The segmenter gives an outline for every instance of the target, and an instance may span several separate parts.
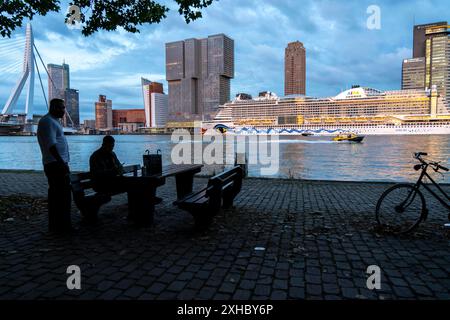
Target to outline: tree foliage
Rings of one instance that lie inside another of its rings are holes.
[[[86,36],[91,35],[100,30],[105,30],[110,31],[115,30],[119,27],[123,27],[127,31],[133,33],[139,32],[139,27],[145,23],[152,24],[161,22],[166,16],[169,8],[165,5],[153,0],[74,0],[69,4],[79,6],[81,13],[81,23],[83,21],[82,34]],[[21,27],[24,20],[28,19],[32,20],[35,15],[39,15],[44,16],[50,12],[59,12],[61,9],[60,0],[0,0],[0,34],[4,37],[10,37],[12,32],[18,27]],[[174,0],[178,6],[178,13],[184,17],[186,24],[202,17],[202,9],[212,4],[212,2],[218,0]],[[71,13],[66,13],[65,23],[71,17]]]

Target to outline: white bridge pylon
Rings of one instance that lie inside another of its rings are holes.
[[[31,24],[28,22],[26,30],[26,39],[24,59],[23,70],[21,77],[16,84],[3,109],[1,114],[12,114],[15,107],[25,85],[28,81],[27,93],[25,109],[25,112],[27,120],[32,120],[33,116],[33,108],[34,86],[35,74],[34,63],[35,59],[34,54],[34,39]]]

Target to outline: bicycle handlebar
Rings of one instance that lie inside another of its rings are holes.
[[[439,170],[443,170],[447,172],[449,171],[449,168],[447,168],[441,165],[437,162],[427,162],[423,159],[420,157],[425,156],[429,155],[427,154],[429,153],[421,152],[416,152],[414,155],[415,158],[419,160],[422,164],[427,165],[434,167],[433,170],[437,172]]]
[[[418,159],[422,156],[427,156],[428,154],[429,153],[421,152],[416,152],[414,157]]]

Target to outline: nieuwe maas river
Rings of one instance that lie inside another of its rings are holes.
[[[279,138],[279,168],[274,175],[269,176],[274,178],[285,177],[320,180],[375,181],[412,181],[417,177],[417,173],[412,168],[416,162],[411,155],[416,151],[428,152],[430,160],[443,161],[443,165],[450,166],[449,160],[450,154],[450,135],[399,136],[366,136],[363,143],[359,144],[331,142],[329,137],[283,136]],[[23,169],[42,170],[41,157],[36,137],[22,137],[0,136],[0,169]],[[147,148],[151,150],[162,149],[163,163],[170,163],[173,144],[170,136],[142,135],[121,135],[116,137],[116,152],[121,162],[128,164],[142,163],[142,155]],[[71,158],[70,168],[75,171],[88,170],[89,155],[100,146],[103,136],[68,136]],[[252,163],[249,167],[249,176],[261,176],[261,165]],[[221,171],[224,166],[206,166],[202,172],[209,173]],[[435,174],[439,182],[450,183],[450,172],[443,177]]]

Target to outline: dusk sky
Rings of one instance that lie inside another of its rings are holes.
[[[284,91],[284,51],[287,43],[298,40],[302,42],[306,49],[307,78],[306,93],[310,96],[333,96],[354,84],[385,90],[400,89],[402,59],[412,57],[412,30],[414,23],[418,24],[450,20],[447,0],[436,1],[386,0],[382,1],[372,0],[337,1],[321,0],[302,1],[290,0],[219,0],[204,10],[202,19],[186,24],[176,10],[176,3],[172,1],[160,1],[168,4],[172,9],[160,24],[141,26],[141,33],[133,34],[120,30],[113,32],[100,32],[86,38],[77,30],[69,30],[64,23],[64,17],[68,2],[62,1],[62,12],[35,18],[32,22],[36,45],[45,63],[61,64],[64,60],[71,68],[71,87],[80,90],[80,112],[81,120],[94,118],[94,103],[101,93],[113,100],[113,108],[143,108],[143,101],[139,78],[143,77],[162,83],[167,94],[167,83],[165,79],[165,43],[188,38],[202,38],[213,34],[224,33],[235,40],[235,77],[231,82],[231,98],[240,91],[256,95],[259,91],[270,90],[281,96]],[[0,106],[2,108],[20,74],[23,57],[23,43],[25,28],[15,30],[11,39],[0,38]],[[367,8],[371,5],[378,5],[381,9],[381,30],[371,30],[367,28]],[[47,112],[37,76],[35,90],[35,114],[42,114]],[[47,76],[42,74],[45,88],[47,95]]]

